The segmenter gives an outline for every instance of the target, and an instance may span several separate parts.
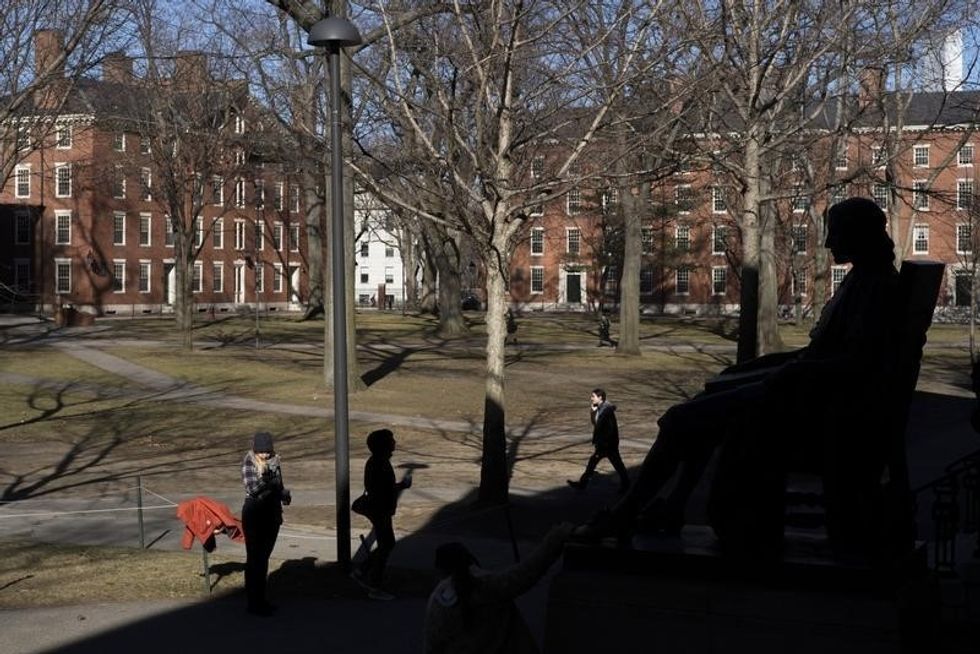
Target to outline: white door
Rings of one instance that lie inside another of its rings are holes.
[[[290,274],[290,294],[289,303],[298,305],[300,302],[299,292],[300,276],[300,267],[296,265],[289,268]]]
[[[245,265],[236,263],[234,266],[234,282],[235,304],[245,304]]]
[[[165,263],[166,297],[166,303],[170,305],[174,304],[176,297],[176,278],[175,263]]]

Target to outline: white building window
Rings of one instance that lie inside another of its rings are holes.
[[[884,167],[887,160],[887,152],[885,148],[881,146],[874,146],[872,149],[872,167]]]
[[[913,245],[912,254],[927,254],[929,249],[929,226],[925,224],[918,224],[913,226]]]
[[[956,224],[956,250],[957,254],[972,254],[973,250],[972,235],[972,225],[968,223],[964,224]]]
[[[235,180],[235,206],[241,208],[245,206],[246,200],[245,180],[240,178]]]
[[[273,279],[273,292],[280,293],[283,291],[283,264],[276,263],[273,267],[274,278]]]
[[[290,211],[293,213],[298,213],[300,210],[300,189],[298,185],[290,185],[289,189],[290,195]]]
[[[580,212],[582,207],[581,190],[577,188],[573,188],[568,191],[566,198],[566,211],[568,215],[575,215]]]
[[[915,145],[913,148],[913,167],[929,167],[929,145]]]
[[[973,144],[968,143],[962,145],[958,151],[957,156],[957,166],[973,166],[975,153]]]
[[[201,293],[203,289],[203,263],[199,261],[195,261],[193,266],[192,287],[192,291],[195,293]]]
[[[218,262],[214,262],[212,265],[212,291],[217,293],[223,292],[223,274],[224,268],[222,263]]]
[[[275,210],[279,211],[283,211],[284,186],[284,182],[277,182],[274,187],[273,206]]]
[[[112,279],[112,292],[119,293],[125,292],[126,284],[126,264],[125,260],[113,260]]]
[[[14,243],[18,245],[28,245],[31,241],[31,215],[26,211],[17,211],[15,215],[14,236]]]
[[[29,198],[31,194],[31,170],[30,165],[16,165],[14,177],[15,181],[15,198]]]
[[[727,227],[723,225],[714,225],[712,231],[712,255],[724,255],[727,251],[728,248]]]
[[[727,291],[727,267],[723,266],[712,267],[712,291],[713,295],[724,295]]]
[[[254,271],[255,279],[255,290],[256,294],[264,292],[264,271],[265,267],[263,263],[259,262],[256,262]]]
[[[690,291],[690,269],[683,267],[675,270],[675,293],[678,295],[688,295]]]
[[[926,180],[916,180],[912,182],[913,192],[913,208],[919,211],[929,211],[929,196]]]
[[[283,224],[279,222],[276,222],[273,227],[273,242],[274,248],[278,251],[283,251]]]
[[[807,292],[808,281],[806,272],[801,270],[793,270],[791,277],[791,293],[794,298],[805,296]]]
[[[31,262],[27,259],[14,259],[14,287],[19,290],[24,291],[31,291],[33,283],[31,273]]]
[[[570,254],[577,255],[581,252],[581,230],[577,228],[568,228],[566,232],[566,252]]]
[[[539,294],[544,292],[544,268],[541,266],[531,266],[530,271],[530,292],[533,294]]]
[[[71,244],[72,221],[70,212],[57,212],[55,215],[55,243],[58,245],[67,245]]]
[[[829,198],[830,205],[834,205],[848,198],[847,197],[848,189],[846,183],[842,183],[831,186]]]
[[[245,222],[241,220],[236,220],[234,224],[235,230],[235,250],[245,250]]]
[[[151,289],[151,276],[152,264],[147,261],[141,261],[139,265],[138,292],[143,293],[149,293]]]
[[[386,245],[385,248],[385,258],[393,258],[395,255],[394,247]]]
[[[888,210],[889,206],[890,188],[887,184],[875,183],[872,190],[872,195],[874,200],[882,210]]]
[[[164,221],[165,247],[174,247],[175,235],[176,227],[171,219],[169,215],[164,215]]]
[[[837,265],[831,267],[831,294],[834,295],[839,289],[847,272],[847,266],[835,266]]]
[[[256,179],[253,183],[253,187],[254,191],[253,196],[254,204],[257,209],[263,209],[265,205],[265,182],[261,179]]]
[[[122,164],[114,166],[112,182],[112,189],[113,197],[117,199],[124,199],[126,196],[126,179],[124,170]]]
[[[112,142],[114,150],[120,152],[124,152],[126,148],[126,137],[125,133],[121,132],[117,132],[113,134],[113,140]]]
[[[140,141],[140,154],[151,154],[151,142],[149,136],[141,136]]]
[[[808,229],[806,224],[801,224],[797,225],[792,225],[790,229],[791,247],[791,251],[795,254],[804,255],[807,251]]]
[[[693,207],[695,198],[693,188],[689,185],[677,185],[674,192],[675,198],[675,203],[678,213],[683,214],[689,213]]]
[[[966,180],[962,179],[957,181],[956,210],[967,210],[972,208],[973,202],[974,184],[972,180]]]
[[[203,219],[200,215],[194,219],[193,225],[194,235],[194,247],[198,248],[202,246],[204,237]]]
[[[236,112],[234,119],[234,134],[245,134],[245,121],[244,117],[240,114]]]
[[[619,204],[619,189],[614,187],[609,187],[602,192],[601,199],[601,207],[604,212],[609,211]]]
[[[140,175],[141,197],[144,201],[152,201],[152,171],[148,168],[141,168]],[[200,183],[195,179],[195,187]]]
[[[295,252],[299,251],[300,235],[300,226],[295,224],[289,225],[289,250]],[[391,257],[387,252],[393,248],[386,248],[386,256]]]
[[[213,177],[211,181],[211,200],[213,205],[218,206],[223,206],[224,202],[223,195],[223,179],[220,177]]]
[[[533,157],[531,163],[531,176],[534,181],[539,181],[543,178],[544,172],[544,165],[545,161],[543,156],[538,155]]]
[[[113,214],[113,245],[125,245],[126,241],[125,237],[126,233],[126,214],[124,213],[118,212]]]
[[[139,216],[139,245],[142,247],[149,247],[152,243],[152,216],[148,213],[141,213]]]
[[[384,269],[384,274],[385,284],[394,284],[394,268],[391,266],[386,266]]]
[[[264,223],[257,219],[253,222],[253,233],[255,248],[257,250],[264,250]]]
[[[56,182],[55,195],[58,198],[67,198],[72,196],[72,169],[71,164],[63,163],[55,164],[55,178]]]
[[[369,242],[365,240],[359,244],[359,254],[361,258],[369,258],[370,246]]]
[[[716,186],[712,188],[712,209],[713,213],[725,213],[727,210],[727,202],[725,196],[725,189],[721,187]]]
[[[530,253],[534,256],[539,256],[544,254],[544,236],[545,230],[542,228],[532,228],[530,242]]]
[[[223,218],[218,218],[214,220],[212,227],[212,245],[213,249],[223,249],[223,227],[224,223]]]
[[[66,150],[72,148],[72,126],[67,124],[61,124],[56,127],[56,149]]]
[[[654,233],[652,228],[648,227],[641,227],[641,255],[650,255],[653,251]]]
[[[797,213],[802,213],[807,211],[810,206],[810,197],[805,188],[801,186],[797,186],[794,192],[794,196],[792,202],[792,210]]]
[[[848,149],[846,143],[843,143],[838,146],[834,162],[836,170],[847,170],[849,165],[848,158]]]
[[[55,265],[56,287],[56,293],[61,294],[69,294],[72,290],[72,270],[71,261],[67,259],[55,259]]]
[[[16,141],[16,148],[21,151],[27,150],[31,148],[30,127],[28,124],[22,124],[17,126]]]
[[[681,224],[676,226],[675,231],[675,248],[680,251],[688,251],[690,248],[690,225]]]
[[[363,265],[360,269],[359,275],[360,283],[365,284],[370,282],[369,268]]]

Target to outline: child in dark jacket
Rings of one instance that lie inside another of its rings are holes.
[[[396,509],[398,491],[411,487],[411,478],[407,477],[403,482],[396,482],[394,472],[390,460],[395,449],[395,440],[392,430],[382,429],[371,432],[367,438],[367,445],[371,455],[365,465],[364,485],[370,509],[367,517],[371,522],[376,538],[377,546],[368,556],[360,568],[354,571],[355,579],[366,582],[371,588],[369,595],[372,599],[392,599],[391,595],[381,590],[381,586],[388,558],[395,545],[392,519]]]

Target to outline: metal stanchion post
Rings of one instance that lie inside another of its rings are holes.
[[[143,487],[141,475],[138,475],[137,498],[137,510],[138,519],[140,548],[145,550],[145,535],[143,509]]]

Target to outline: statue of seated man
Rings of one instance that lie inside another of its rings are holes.
[[[881,482],[886,446],[878,429],[890,367],[894,364],[894,332],[898,285],[892,242],[886,232],[886,216],[876,204],[867,198],[849,198],[829,208],[827,243],[835,262],[852,266],[810,333],[810,344],[796,351],[765,356],[724,370],[734,383],[707,389],[690,400],[673,406],[658,420],[659,432],[629,492],[616,504],[577,529],[582,539],[630,535],[640,521],[663,533],[678,533],[684,522],[684,508],[716,449],[722,447],[709,503],[709,517],[723,548],[754,556],[774,555],[782,546],[785,470],[811,469],[823,475],[825,490],[832,498],[827,508],[828,536],[840,543],[867,540],[871,525],[862,525],[860,516],[841,508],[854,501],[860,487]],[[676,480],[667,498],[656,497],[671,479]]]

